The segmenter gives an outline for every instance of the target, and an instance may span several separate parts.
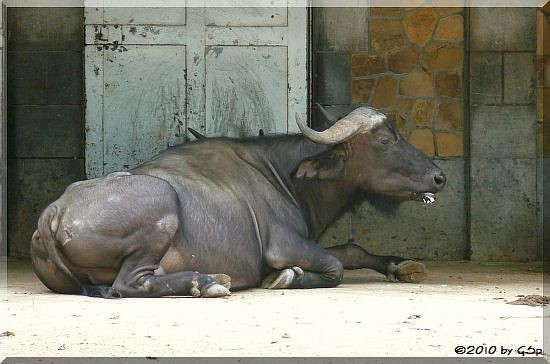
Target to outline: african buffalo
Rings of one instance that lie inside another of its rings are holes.
[[[345,211],[375,195],[396,201],[415,200],[431,203],[446,183],[444,174],[432,161],[401,137],[390,115],[369,107],[359,107],[321,133],[311,129],[296,115],[296,120],[303,135],[262,136],[242,139],[207,138],[168,149],[151,160],[127,172],[116,172],[103,177],[74,183],[42,213],[31,242],[31,255],[35,273],[47,287],[56,292],[105,297],[145,297],[175,295],[214,297],[228,295],[230,286],[236,290],[261,286],[269,289],[335,287],[341,282],[344,269],[371,268],[394,280],[420,283],[425,277],[425,269],[421,263],[394,256],[376,256],[353,244],[345,244],[325,249],[316,243],[323,231]]]

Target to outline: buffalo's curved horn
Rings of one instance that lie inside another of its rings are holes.
[[[189,127],[188,130],[195,138],[199,140],[201,139],[205,139],[206,137],[206,136],[200,133],[192,128]]]
[[[317,108],[318,107],[322,114],[330,124],[333,124],[337,122],[338,118],[337,118],[334,116],[320,104],[318,103],[316,103]]]
[[[384,114],[370,107],[360,107],[351,112],[346,116],[338,121],[327,130],[320,132],[314,130],[308,127],[301,119],[297,112],[295,116],[297,123],[304,136],[316,143],[323,144],[336,144],[341,143],[349,139],[359,132],[365,133],[369,131],[375,126],[383,122],[387,118]]]

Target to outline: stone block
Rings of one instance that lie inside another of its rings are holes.
[[[346,8],[328,7],[324,8],[320,7],[318,8],[313,8],[315,18],[318,23],[316,27],[318,36],[318,50],[323,51],[337,52],[356,51],[368,51],[368,8],[364,7],[360,8]]]
[[[434,36],[434,40],[447,41],[462,41],[464,38],[464,20],[462,15],[454,15],[449,17],[441,19],[439,22],[439,25]]]
[[[47,65],[47,60],[46,53],[38,52],[34,53],[26,52],[8,52],[8,66],[7,81],[10,92],[9,102],[11,105],[24,104],[34,104],[32,105],[44,104],[47,102],[46,79],[47,75],[46,71]]]
[[[403,21],[405,32],[411,42],[419,46],[424,46],[431,38],[438,20],[438,16],[434,9],[430,7],[425,7],[412,11],[406,15]]]
[[[464,155],[463,147],[463,141],[464,137],[462,132],[436,132],[437,152],[438,157],[459,157]]]
[[[61,195],[67,186],[72,182],[84,179],[84,161],[80,159],[10,159],[8,181],[9,188],[8,197],[8,208],[10,212],[8,216],[8,230],[10,255],[16,257],[27,257],[29,253],[29,245],[31,237],[36,227],[39,216],[46,207]]]
[[[534,53],[504,53],[504,104],[535,104],[536,73],[536,58]]]
[[[36,52],[42,50],[46,50],[50,48],[48,27],[49,18],[47,14],[50,10],[46,7],[7,7],[7,13],[8,35],[6,38],[7,46],[10,52],[23,51],[29,51]],[[83,19],[80,27],[83,27]]]
[[[317,53],[318,63],[317,76],[319,81],[317,87],[318,102],[325,105],[344,104],[350,104],[351,98],[351,88],[350,55],[345,53]]]
[[[433,157],[435,154],[434,142],[433,138],[433,134],[431,129],[415,129],[411,134],[408,140],[410,144],[424,153],[429,157]]]
[[[84,150],[84,138],[81,106],[12,106],[9,111],[8,122],[11,137],[8,141],[10,157],[25,158],[81,158]]]
[[[535,156],[536,150],[536,129],[535,110],[534,106],[478,106],[472,108],[470,112],[471,123],[470,142],[470,153],[472,157],[497,158],[531,158]]]
[[[367,202],[360,205],[355,213],[351,214],[351,232],[350,228],[350,216],[346,215],[337,221],[322,237],[325,246],[341,244],[350,241],[360,245],[374,254],[395,255],[416,259],[437,260],[459,260],[464,259],[466,247],[466,228],[464,204],[464,163],[461,158],[450,160],[435,160],[447,176],[447,185],[443,191],[436,196],[436,201],[433,205],[429,206],[413,201],[408,201],[401,204],[395,212],[390,214],[380,211]]]
[[[502,88],[503,82],[502,78],[503,66],[502,54],[498,53],[486,53],[472,52],[470,55],[470,101],[472,105],[497,104],[501,104],[503,96]]]
[[[84,12],[82,7],[71,7],[67,8],[57,7],[9,7],[7,16],[9,35],[7,39],[9,51],[30,51],[34,52],[42,50],[67,50],[80,51],[82,47]]]
[[[536,51],[536,33],[535,8],[501,7],[473,7],[470,9],[471,51]]]
[[[435,119],[435,127],[437,130],[458,129],[462,129],[464,123],[463,112],[464,106],[461,104],[453,102],[441,101],[439,104],[437,115]]]
[[[48,20],[48,29],[50,41],[50,49],[57,51],[69,51],[82,52],[82,40],[84,32],[84,7],[72,7],[68,8],[58,7],[50,7],[47,14]]]
[[[411,118],[412,122],[417,126],[431,126],[432,124],[435,106],[435,99],[420,99],[416,100],[412,109]]]
[[[79,52],[50,52],[48,55],[47,93],[48,104],[53,105],[78,105],[82,104],[82,100],[83,80],[82,76],[83,72],[83,55]]]
[[[397,80],[393,77],[389,76],[385,76],[378,79],[371,106],[377,108],[383,108],[393,104],[396,96],[397,90]]]
[[[372,49],[380,51],[389,50],[400,47],[404,45],[404,39],[402,35],[401,25],[401,21],[396,19],[369,19],[370,27],[370,44]]]
[[[483,261],[525,261],[537,259],[536,173],[536,158],[471,158],[471,240],[472,260]]]
[[[406,73],[411,72],[418,69],[419,67],[420,52],[419,48],[413,45],[411,45],[405,48],[395,51],[390,52],[388,56],[388,67],[390,71],[397,73]]]
[[[374,89],[375,81],[374,79],[362,79],[358,80],[352,80],[352,104],[364,104],[368,103],[373,90]]]
[[[463,98],[462,74],[461,70],[457,72],[446,72],[438,73],[436,77],[436,91],[437,95],[450,97],[457,98]]]
[[[413,103],[414,100],[410,98],[400,97],[398,97],[396,101],[396,106],[405,114],[409,114],[411,110]]]
[[[385,59],[383,55],[357,54],[353,54],[351,60],[351,66],[352,76],[355,77],[370,76],[368,75],[378,74],[386,72]]]
[[[411,72],[403,77],[400,81],[399,90],[399,94],[404,96],[408,96],[429,97],[434,95],[433,80],[431,74],[424,72]]]
[[[439,71],[442,70],[461,68],[463,64],[463,48],[462,44],[430,43],[425,47],[423,61],[424,64],[427,69]]]

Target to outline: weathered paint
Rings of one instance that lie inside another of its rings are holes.
[[[287,55],[286,48],[280,47],[246,47],[225,46],[207,48],[206,61],[206,115],[207,135],[241,136],[254,135],[261,129],[268,133],[279,132],[286,132],[287,124],[287,101],[286,78],[280,75],[286,75],[286,63]]]
[[[202,8],[152,9],[150,13],[142,9],[118,8],[86,8],[86,64],[85,68],[86,98],[86,168],[88,177],[96,177],[112,171],[133,167],[171,145],[185,142],[187,126],[207,135],[257,135],[259,129],[269,132],[297,131],[293,119],[296,111],[305,119],[307,96],[306,11],[304,7],[274,8]]]

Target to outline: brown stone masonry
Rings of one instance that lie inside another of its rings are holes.
[[[351,89],[352,103],[356,105],[367,105],[384,109],[395,117],[399,129],[416,146],[431,156],[450,157],[459,157],[463,155],[463,59],[464,25],[463,8],[417,7],[419,8],[370,8],[368,17],[369,31],[368,51],[353,53],[351,59],[351,72],[352,80]]]

